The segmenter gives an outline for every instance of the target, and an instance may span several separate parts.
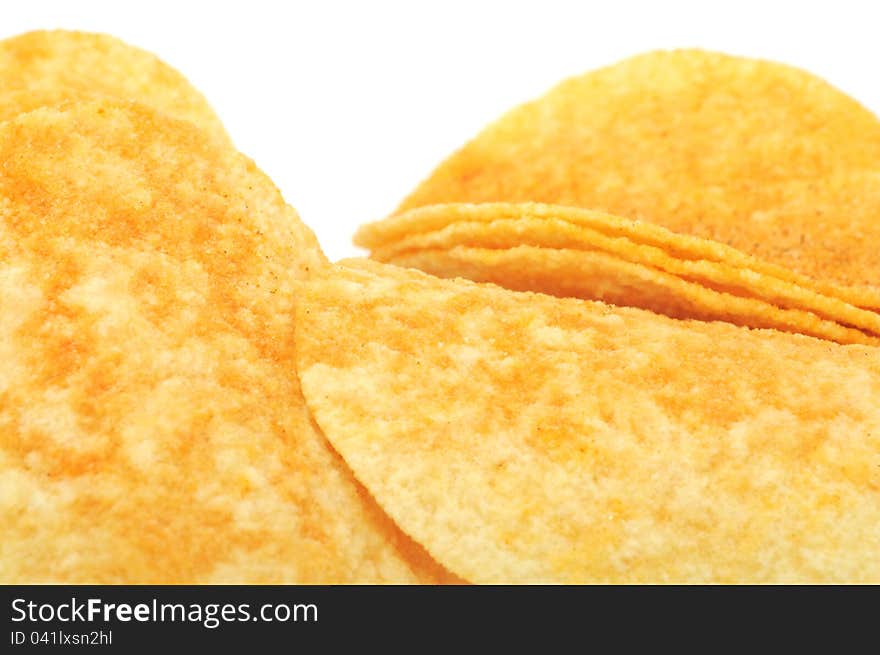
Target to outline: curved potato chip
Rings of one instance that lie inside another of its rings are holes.
[[[382,513],[310,420],[294,371],[293,312],[295,284],[326,263],[314,237],[268,179],[248,159],[184,121],[173,120],[144,107],[101,102],[62,110],[40,109],[0,125],[0,403],[0,580],[6,583],[404,582],[440,580],[447,575]]]
[[[396,265],[416,269],[444,278],[460,277],[477,282],[488,282],[516,291],[532,291],[563,297],[597,300],[622,306],[637,307],[675,318],[727,322],[751,328],[769,328],[826,339],[842,344],[880,345],[880,338],[799,309],[784,309],[756,298],[739,296],[710,288],[641,264],[629,262],[601,252],[521,246],[501,249],[492,249],[455,246],[448,249],[424,250],[400,253],[386,261]]]
[[[766,330],[748,330],[722,323],[679,321],[641,310],[609,307],[600,303],[513,292],[488,285],[445,280],[373,262],[325,270],[305,284],[297,305],[297,360],[305,399],[324,433],[390,516],[443,564],[472,582],[880,582],[880,351]]]
[[[643,273],[655,269],[725,294],[757,299],[782,310],[793,309],[805,310],[830,321],[880,335],[880,313],[853,306],[837,298],[824,295],[808,278],[789,281],[793,276],[784,271],[777,278],[775,268],[729,248],[693,237],[683,238],[656,226],[644,231],[649,238],[642,238],[642,224],[583,209],[527,203],[519,204],[488,203],[477,205],[443,205],[420,208],[369,226],[358,235],[359,244],[378,243],[370,255],[376,260],[411,265],[420,250],[435,251],[457,247],[507,249],[522,245],[539,247],[543,254],[530,263],[560,271],[551,261],[552,250],[575,250],[598,251],[613,255],[621,261],[647,266]],[[588,277],[577,283],[577,296],[648,308],[674,300],[654,297],[658,290],[655,284],[641,291],[628,284],[632,292],[613,299],[590,293],[591,285],[603,288],[602,273],[597,264],[608,262],[607,276],[625,271],[609,258],[592,258]],[[693,314],[668,314],[680,318],[713,318],[753,327],[772,327],[765,322],[752,323],[734,307],[711,307],[690,303]],[[549,271],[535,271],[547,286],[543,288],[530,286],[529,290],[558,294],[565,287],[571,287],[577,268],[566,265],[566,281],[557,283]],[[475,271],[477,281],[492,281],[511,288],[522,290],[513,278],[508,284],[498,269],[483,272]],[[430,273],[444,277],[466,276],[455,266],[445,271],[437,265],[441,260],[434,257]],[[376,239],[388,232],[407,235],[392,241]],[[523,273],[511,267],[510,274],[520,279]],[[787,331],[801,331],[790,323],[785,323]],[[804,331],[813,336],[828,336],[814,331]],[[665,293],[671,293],[673,288],[666,284]],[[422,231],[430,224],[434,231]],[[442,260],[452,264],[454,257]],[[446,224],[439,222],[446,214]]]
[[[149,105],[173,117],[190,121],[221,139],[228,141],[228,137],[220,121],[203,96],[177,71],[150,53],[134,47],[108,35],[72,31],[56,30],[31,32],[0,41],[0,122],[41,107],[60,105],[70,100],[87,102],[102,96]]]
[[[543,97],[511,111],[448,159],[398,209],[450,202],[532,201],[583,207],[652,222],[674,231],[717,241],[812,278],[855,287],[849,303],[880,308],[880,258],[875,257],[880,231],[880,121],[858,103],[811,74],[784,65],[699,51],[652,52],[564,82]]]

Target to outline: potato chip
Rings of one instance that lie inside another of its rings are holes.
[[[149,105],[176,118],[189,120],[220,139],[229,140],[223,126],[203,96],[178,72],[152,54],[129,45],[109,35],[57,30],[31,32],[0,41],[0,122],[39,107],[61,105],[68,101],[87,101],[102,96]]]
[[[690,314],[670,313],[674,317],[721,319],[752,327],[774,327],[828,337],[787,322],[751,322],[733,306],[695,303],[693,293],[685,305],[664,296],[677,287],[664,283],[661,287],[645,279],[652,270],[677,276],[705,299],[721,297],[710,291],[760,300],[781,310],[803,309],[823,319],[858,328],[876,336],[880,335],[880,313],[860,308],[821,293],[822,286],[802,276],[796,276],[717,243],[693,237],[681,237],[662,228],[576,208],[531,204],[486,203],[477,205],[457,204],[423,207],[361,229],[355,241],[367,246],[374,244],[372,258],[413,267],[415,261],[423,261],[430,267],[422,270],[444,277],[464,276],[479,281],[491,281],[513,289],[539,291],[556,295],[576,289],[578,297],[648,308],[670,304],[690,308]],[[522,254],[531,250],[521,250],[511,256],[464,256],[442,257],[437,251],[460,247],[501,250],[525,245],[540,247],[541,256],[532,258],[529,264],[546,270],[525,271],[509,264],[517,260],[526,265]],[[613,257],[576,256],[572,253],[561,255],[566,263],[558,265],[552,261],[553,250],[572,250],[603,252]],[[590,290],[621,287],[622,283],[627,293],[608,296]],[[632,277],[629,273],[634,270],[623,263],[638,264],[639,275]],[[580,281],[576,263],[579,258],[585,267]],[[550,270],[566,275],[564,280],[556,280]],[[627,281],[602,278],[623,274]],[[384,238],[388,233],[405,235],[393,240]],[[489,270],[474,270],[478,260]],[[865,334],[859,339],[844,343],[865,343]],[[698,287],[706,287],[711,293],[703,294]],[[465,264],[468,275],[455,262]],[[543,287],[532,284],[540,278]],[[531,281],[523,286],[524,275]],[[508,281],[501,270],[512,276]],[[600,269],[604,262],[609,270]]]
[[[563,297],[579,298],[650,310],[673,318],[724,321],[747,327],[773,329],[812,336],[845,344],[880,345],[880,338],[800,309],[784,309],[756,298],[739,296],[710,288],[640,264],[629,262],[601,252],[521,246],[503,249],[491,249],[456,246],[449,249],[423,250],[401,253],[388,261],[397,265],[416,269],[444,278],[460,277],[478,282],[487,282],[518,291],[532,291]]]
[[[400,210],[446,202],[533,201],[590,208],[654,223],[674,231],[717,241],[814,279],[853,287],[854,305],[880,308],[880,259],[876,255],[880,231],[880,121],[858,103],[811,74],[784,65],[699,51],[652,52],[562,83],[544,97],[514,109],[449,158],[402,205]]]
[[[148,108],[103,102],[60,109],[40,109],[0,125],[0,404],[0,581],[7,583],[320,583],[437,581],[449,576],[383,514],[310,420],[294,371],[293,310],[296,283],[327,264],[314,237],[254,163],[185,121],[173,120]]]
[[[353,268],[324,269],[304,285],[297,303],[296,341],[298,368],[306,401],[327,437],[390,516],[444,565],[468,580],[485,583],[676,582],[879,582],[880,571],[880,349],[838,344],[770,330],[749,330],[718,322],[679,321],[644,311],[442,279],[374,262],[360,262]]]

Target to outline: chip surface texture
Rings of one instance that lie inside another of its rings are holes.
[[[673,320],[644,311],[512,291],[458,280],[443,280],[367,260],[327,269],[306,284],[297,307],[297,355],[304,396],[319,425],[355,473],[397,523],[446,567],[464,578],[481,583],[879,582],[880,570],[880,350],[725,324]]]
[[[254,163],[185,121],[173,120],[146,107],[105,101],[60,109],[40,109],[0,125],[0,532],[0,581],[7,583],[271,583],[434,582],[445,574],[382,513],[314,425],[306,409],[295,373],[293,317],[296,284],[327,264],[314,237]]]
[[[151,53],[129,45],[110,35],[73,31],[55,30],[29,32],[0,42],[0,120],[7,120],[19,114],[45,106],[55,106],[70,102],[85,102],[102,97],[148,105],[172,117],[191,121],[220,140],[228,141],[228,137],[219,119],[204,97],[181,74]]]

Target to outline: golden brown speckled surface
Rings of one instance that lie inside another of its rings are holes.
[[[530,201],[577,206],[655,223],[675,231],[715,240],[817,280],[858,287],[856,304],[880,308],[880,259],[875,255],[880,231],[880,121],[858,103],[811,74],[784,65],[700,51],[684,50],[644,54],[561,83],[544,97],[512,110],[449,158],[405,200],[398,211],[444,202]]]
[[[129,45],[109,35],[60,30],[30,32],[0,41],[0,120],[7,120],[21,113],[42,107],[93,100],[102,96],[128,102],[133,101],[149,105],[173,117],[189,120],[222,140],[229,140],[221,123],[203,96],[182,75],[153,54]]]
[[[678,321],[644,311],[446,280],[365,260],[323,272],[306,284],[297,307],[297,355],[304,396],[319,425],[355,472],[399,525],[453,571],[475,582],[880,582],[880,362],[880,348],[849,346],[768,330],[750,330],[721,323]]]
[[[254,163],[185,122],[169,119],[146,108],[105,101],[62,109],[41,109],[0,125],[0,404],[0,582],[119,583],[309,582],[314,583],[435,581],[449,576],[392,525],[309,420],[294,371],[293,310],[296,283],[326,263],[313,236]]]

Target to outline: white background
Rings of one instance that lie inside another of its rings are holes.
[[[37,28],[64,28],[106,32],[154,52],[181,71],[208,97],[240,149],[256,160],[315,231],[331,259],[358,253],[349,241],[357,224],[383,217],[447,155],[508,108],[541,94],[559,80],[643,51],[660,48],[699,47],[777,60],[810,69],[880,113],[880,2],[634,2],[607,0],[600,2],[344,2],[143,2],[6,0],[0,4],[0,38]]]

